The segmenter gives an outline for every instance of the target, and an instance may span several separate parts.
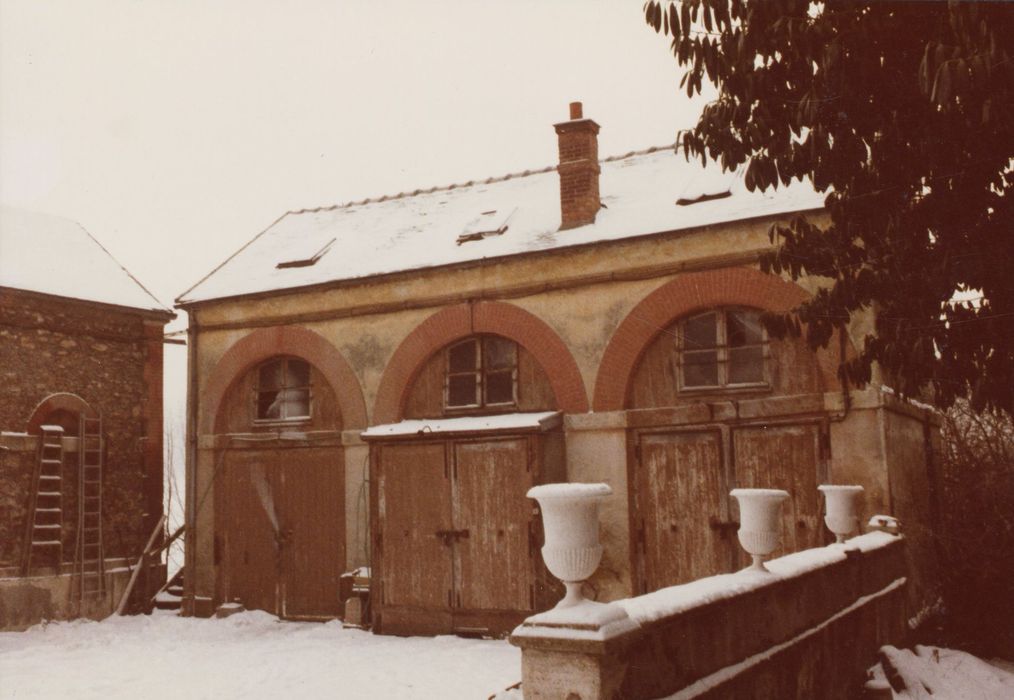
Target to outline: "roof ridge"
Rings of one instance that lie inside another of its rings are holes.
[[[350,201],[338,204],[287,211],[280,219],[290,214],[294,215],[338,210],[375,203],[408,198],[424,194],[450,191],[482,184],[491,184],[507,181],[512,179],[551,172],[558,170],[558,165],[552,165],[539,168],[509,173],[499,176],[493,176],[483,179],[407,191],[391,195],[385,195]],[[638,156],[646,155],[668,149],[675,149],[680,145],[678,141],[673,143],[650,147],[610,156],[600,159],[599,163],[610,163]]]

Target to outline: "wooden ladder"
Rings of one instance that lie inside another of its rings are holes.
[[[75,564],[76,572],[79,576],[79,598],[83,599],[103,596],[105,592],[104,555],[102,532],[102,493],[104,444],[101,419],[82,417],[81,424],[79,453],[78,530]]]
[[[58,569],[62,560],[62,500],[63,438],[64,428],[53,425],[42,425],[39,453],[33,480],[22,562],[22,576],[30,575],[33,561],[46,560]]]

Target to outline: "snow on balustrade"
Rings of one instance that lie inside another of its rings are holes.
[[[771,584],[777,581],[792,578],[846,559],[846,551],[852,549],[867,552],[883,547],[896,540],[895,536],[881,532],[871,532],[840,543],[798,552],[765,562],[769,573],[746,569],[730,574],[718,575],[667,588],[632,598],[621,600],[615,603],[625,610],[631,619],[640,624],[648,623],[716,601],[730,598]]]

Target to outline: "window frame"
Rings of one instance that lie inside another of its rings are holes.
[[[443,410],[448,413],[495,411],[518,406],[519,348],[518,343],[508,338],[491,334],[470,336],[454,342],[444,348]],[[509,401],[499,402],[491,402],[487,400],[488,374],[506,374],[506,369],[490,370],[485,367],[486,345],[491,339],[510,343],[513,349],[512,363],[510,367],[511,385],[511,397]],[[475,391],[476,403],[452,405],[450,401],[450,387],[452,377],[465,376],[475,376]],[[451,371],[451,350],[467,344],[473,344],[475,356],[475,368],[467,371]]]
[[[260,363],[253,369],[252,406],[253,424],[258,426],[271,425],[290,425],[307,423],[313,420],[313,366],[307,361],[299,357],[291,356],[276,356]],[[307,393],[307,415],[273,418],[263,418],[259,417],[260,395],[269,391],[261,389],[261,372],[264,367],[277,362],[282,363],[281,374],[281,387],[272,391],[279,392],[291,389],[296,390],[305,389]],[[304,364],[307,369],[307,383],[303,385],[294,385],[290,386],[285,383],[288,376],[288,364],[291,360]]]
[[[728,343],[729,329],[729,314],[739,312],[762,313],[759,309],[732,306],[706,309],[683,317],[675,324],[676,344],[676,367],[677,393],[684,394],[767,390],[771,389],[770,362],[770,339],[765,327],[761,324],[761,342],[737,346],[735,348],[761,348],[761,380],[752,382],[729,382],[732,347]],[[716,351],[716,384],[687,385],[685,379],[685,367],[684,354],[693,351]],[[716,317],[715,345],[713,347],[688,349],[685,345],[685,330],[687,322],[713,313]]]

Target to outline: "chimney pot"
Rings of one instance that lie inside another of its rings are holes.
[[[582,103],[579,101],[569,103],[569,112],[571,120],[578,120],[583,118],[583,110]]]

